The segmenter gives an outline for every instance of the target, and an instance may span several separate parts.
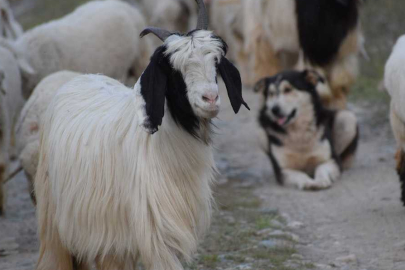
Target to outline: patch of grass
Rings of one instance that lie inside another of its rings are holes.
[[[204,255],[200,257],[200,264],[204,266],[205,267],[211,268],[215,268],[217,264],[219,261],[218,255],[214,254],[210,254],[208,255]]]
[[[245,262],[246,258],[244,256],[238,255],[229,255],[224,258],[227,260],[233,261],[237,263],[241,263]]]
[[[280,227],[277,223],[285,224],[283,223],[285,223],[283,219],[279,215],[273,214],[271,215],[265,215],[259,216],[256,220],[256,229],[259,230],[268,229],[266,228],[280,229]]]
[[[234,211],[234,210],[242,208],[247,209],[255,209],[260,207],[262,202],[258,197],[254,196],[250,190],[246,189],[242,190],[239,190],[235,191],[231,194],[226,194],[226,196],[222,196],[222,195],[217,197],[217,204],[221,210],[230,211]]]
[[[365,76],[360,76],[354,86],[349,95],[349,100],[353,102],[366,101],[375,103],[380,102],[388,105],[390,99],[389,95],[385,91],[383,92],[378,89],[380,82],[378,78],[372,78]]]
[[[305,264],[301,264],[301,266],[307,269],[315,269],[316,268],[315,264],[311,263],[303,263]]]

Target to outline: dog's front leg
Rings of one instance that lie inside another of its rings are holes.
[[[282,169],[283,183],[284,185],[289,186],[295,187],[302,190],[303,189],[310,189],[315,181],[309,177],[306,173],[299,171],[288,169],[284,169],[283,171]]]
[[[317,190],[326,189],[330,187],[334,181],[335,181],[339,178],[341,173],[339,168],[335,160],[331,160],[329,161],[324,163],[317,167],[315,173],[315,178],[312,184],[309,188],[310,189]]]

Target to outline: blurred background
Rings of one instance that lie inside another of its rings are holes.
[[[404,33],[405,25],[405,21],[404,17],[405,7],[401,0],[370,0],[365,2],[361,9],[361,19],[364,35],[366,40],[365,45],[366,50],[370,58],[368,61],[361,57],[361,71],[356,83],[350,94],[350,99],[355,100],[367,98],[373,101],[381,101],[388,102],[388,97],[385,93],[378,91],[379,85],[383,76],[384,65],[397,38]],[[14,12],[17,19],[22,25],[25,31],[35,26],[53,19],[59,18],[71,12],[78,6],[89,1],[83,0],[10,0]],[[140,6],[137,0],[127,0],[127,2]]]

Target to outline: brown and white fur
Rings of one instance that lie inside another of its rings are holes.
[[[327,110],[322,105],[317,89],[323,87],[325,80],[313,71],[306,70],[302,72],[294,71],[286,71],[261,80],[256,84],[255,90],[263,93],[263,103],[259,117],[259,122],[264,131],[266,138],[265,150],[271,160],[278,183],[303,189],[317,190],[329,188],[340,176],[343,168],[349,167],[357,148],[358,130],[357,120],[353,113],[346,110],[338,111]]]

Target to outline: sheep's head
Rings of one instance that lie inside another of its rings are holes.
[[[197,127],[200,119],[210,119],[216,117],[219,111],[220,101],[217,80],[218,72],[224,80],[233,109],[237,114],[242,104],[248,108],[242,97],[242,85],[239,72],[234,65],[225,58],[227,47],[226,43],[219,37],[207,30],[208,20],[203,0],[196,0],[199,7],[199,17],[196,29],[186,34],[173,33],[157,28],[150,27],[141,32],[141,37],[152,32],[163,41],[164,45],[156,49],[149,65],[140,79],[141,91],[146,103],[146,110],[147,118],[144,125],[150,133],[156,132],[163,119],[165,100],[175,121],[179,122],[184,128],[190,132]]]

